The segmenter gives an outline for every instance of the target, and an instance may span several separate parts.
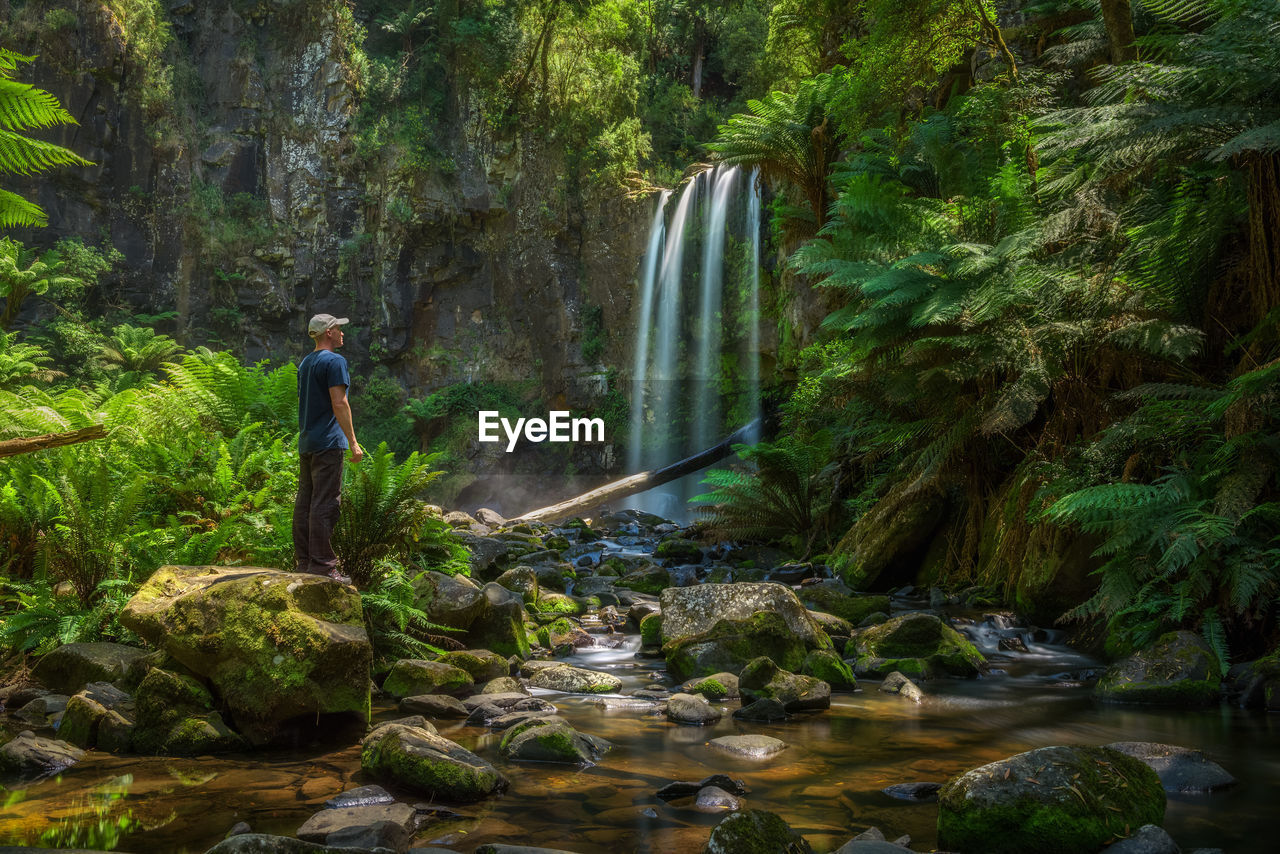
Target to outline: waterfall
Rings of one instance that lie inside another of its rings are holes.
[[[753,172],[741,204],[739,168],[721,166],[695,175],[679,190],[673,212],[668,209],[674,193],[666,190],[659,197],[638,282],[635,345],[633,363],[628,470],[634,472],[659,468],[712,445],[744,420],[758,417],[760,390],[759,276],[761,207],[758,171]],[[629,505],[673,519],[688,518],[685,498],[705,491],[699,473],[632,498]],[[721,361],[728,354],[742,359],[734,392],[741,397],[731,411]],[[697,294],[685,294],[684,287],[693,287],[685,262],[687,253],[699,252]],[[730,234],[744,241],[745,254],[728,256],[732,263],[726,264],[726,247]],[[735,270],[742,265],[743,275],[726,283],[726,266]]]
[[[665,206],[672,192],[664,190],[660,195],[651,227],[648,245],[642,269],[640,299],[637,305],[638,318],[636,343],[631,384],[631,399],[634,403],[630,415],[630,440],[628,450],[628,472],[641,470],[644,426],[644,384],[648,365],[649,349],[653,312],[653,296],[657,285],[658,261],[663,249],[665,234]]]
[[[754,444],[760,440],[763,425],[760,389],[760,315],[759,308],[760,262],[761,192],[759,184],[759,168],[752,170],[750,180],[747,225],[747,232],[749,239],[748,274],[749,279],[747,368],[748,374],[748,411],[756,426],[748,438],[748,443]]]
[[[695,377],[697,385],[693,418],[694,451],[711,446],[720,430],[720,401],[718,377],[720,365],[721,335],[721,312],[725,238],[729,196],[738,171],[736,167],[725,169],[718,166],[712,175],[704,233],[701,279],[700,319],[698,334],[698,356]]]

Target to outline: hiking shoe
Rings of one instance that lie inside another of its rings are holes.
[[[326,573],[326,577],[345,585],[352,585],[352,579],[348,576],[341,573],[337,568],[333,568]]]

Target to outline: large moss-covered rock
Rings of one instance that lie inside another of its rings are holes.
[[[153,667],[138,687],[135,698],[136,722],[132,735],[132,746],[136,752],[163,755],[195,755],[227,752],[244,749],[245,742],[226,725],[218,711],[214,710],[212,697],[207,689],[190,677]]]
[[[856,627],[870,615],[879,612],[889,612],[889,596],[879,595],[852,596],[841,592],[831,583],[802,587],[798,594],[801,601],[810,609],[831,614],[847,621]]]
[[[321,576],[304,575],[259,568],[164,566],[155,572],[128,604],[119,619],[126,626],[211,683],[232,716],[237,728],[255,743],[268,741],[283,721],[323,713],[350,713],[369,720],[371,647],[364,625],[359,594],[355,589]]]
[[[611,674],[565,665],[540,668],[530,677],[530,686],[569,693],[577,693],[600,694],[617,692],[621,687],[621,680]]]
[[[835,690],[856,690],[856,679],[850,667],[832,650],[814,650],[807,655],[801,669],[802,673],[827,683]]]
[[[973,677],[986,670],[986,660],[973,644],[932,614],[909,613],[860,632],[850,641],[845,656],[855,659],[855,671],[860,675],[884,676],[897,670],[912,677],[935,678],[945,676]]]
[[[1221,677],[1215,656],[1200,636],[1186,631],[1174,631],[1161,636],[1154,644],[1115,663],[1109,667],[1095,687],[1095,695],[1104,702],[1189,706],[1204,706],[1218,701]]]
[[[69,695],[74,694],[91,682],[113,682],[124,678],[133,663],[148,654],[145,650],[114,643],[99,642],[66,644],[48,653],[38,661],[32,671],[32,677],[53,691]]]
[[[726,619],[716,622],[707,632],[664,644],[662,649],[667,661],[668,670],[674,678],[681,680],[710,675],[722,671],[739,671],[755,658],[766,657],[787,670],[800,670],[808,650],[804,641],[792,633],[781,615],[765,611],[740,620]]]
[[[519,594],[527,604],[536,601],[539,595],[539,584],[537,574],[529,566],[518,566],[505,572],[496,579],[495,583],[515,593]]]
[[[506,789],[509,782],[487,762],[456,744],[424,728],[398,723],[389,723],[377,728],[363,740],[361,755],[361,768],[373,777],[430,797],[452,802],[474,802]]]
[[[395,699],[428,694],[442,694],[469,696],[473,693],[474,681],[467,671],[443,661],[432,661],[417,659],[402,659],[393,664],[382,686],[384,692]]]
[[[697,542],[684,538],[673,536],[662,540],[654,550],[654,557],[661,560],[670,560],[680,563],[701,563],[703,559],[703,553]]]
[[[785,585],[771,583],[740,583],[736,584],[706,584],[685,588],[669,588],[661,594],[660,605],[663,616],[662,637],[664,643],[676,641],[706,632],[721,620],[743,620],[761,612],[771,612],[780,616],[790,631],[811,648],[830,648],[829,638],[815,625],[793,590]]]
[[[608,741],[579,732],[561,718],[551,717],[538,717],[516,725],[507,730],[500,744],[499,752],[504,758],[514,761],[530,761],[591,765],[613,746]]]
[[[670,573],[665,569],[654,565],[629,572],[617,580],[616,586],[626,588],[638,592],[652,594],[659,594],[673,583]]]
[[[739,675],[739,688],[745,704],[768,698],[781,702],[787,712],[827,709],[830,705],[830,685],[818,679],[786,671],[769,659],[762,657],[749,662]]]
[[[449,651],[439,657],[438,661],[461,669],[467,672],[475,683],[479,684],[510,675],[510,665],[507,659],[489,650],[481,649]]]
[[[131,733],[134,726],[134,702],[132,696],[107,682],[92,682],[69,700],[58,730],[60,737],[71,743],[84,748],[98,747],[114,752],[128,749]],[[101,727],[104,720],[108,721],[107,727]],[[106,733],[100,742],[100,732]]]
[[[727,815],[711,832],[703,854],[812,854],[812,849],[807,841],[786,824],[784,820],[775,813],[759,810],[745,810]]]
[[[1030,751],[968,771],[948,781],[939,792],[938,847],[964,854],[1076,854],[1096,851],[1109,841],[1143,825],[1163,821],[1166,796],[1156,773],[1139,761],[1114,750],[1092,747],[1051,747]]]

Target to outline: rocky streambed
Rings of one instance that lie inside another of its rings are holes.
[[[1196,638],[1172,634],[1131,659],[1107,666],[1065,646],[1061,633],[1026,625],[965,595],[903,589],[888,595],[859,595],[816,566],[792,563],[769,550],[700,546],[669,522],[630,512],[552,529],[508,524],[491,513],[451,518],[472,556],[472,581],[425,572],[415,583],[419,603],[465,647],[433,660],[403,660],[364,682],[370,659],[349,588],[266,570],[183,568],[162,571],[138,596],[127,619],[159,652],[106,646],[64,648],[37,665],[32,680],[4,688],[5,744],[0,753],[11,795],[0,814],[0,845],[71,839],[70,829],[132,816],[115,849],[140,852],[388,850],[505,851],[524,845],[563,851],[1069,851],[1271,851],[1269,807],[1280,800],[1280,717],[1265,711],[1278,685],[1268,660],[1234,671],[1225,682]]]

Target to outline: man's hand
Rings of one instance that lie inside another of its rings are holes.
[[[363,459],[364,453],[358,442],[352,442],[350,449],[351,461],[354,463],[358,463]]]

